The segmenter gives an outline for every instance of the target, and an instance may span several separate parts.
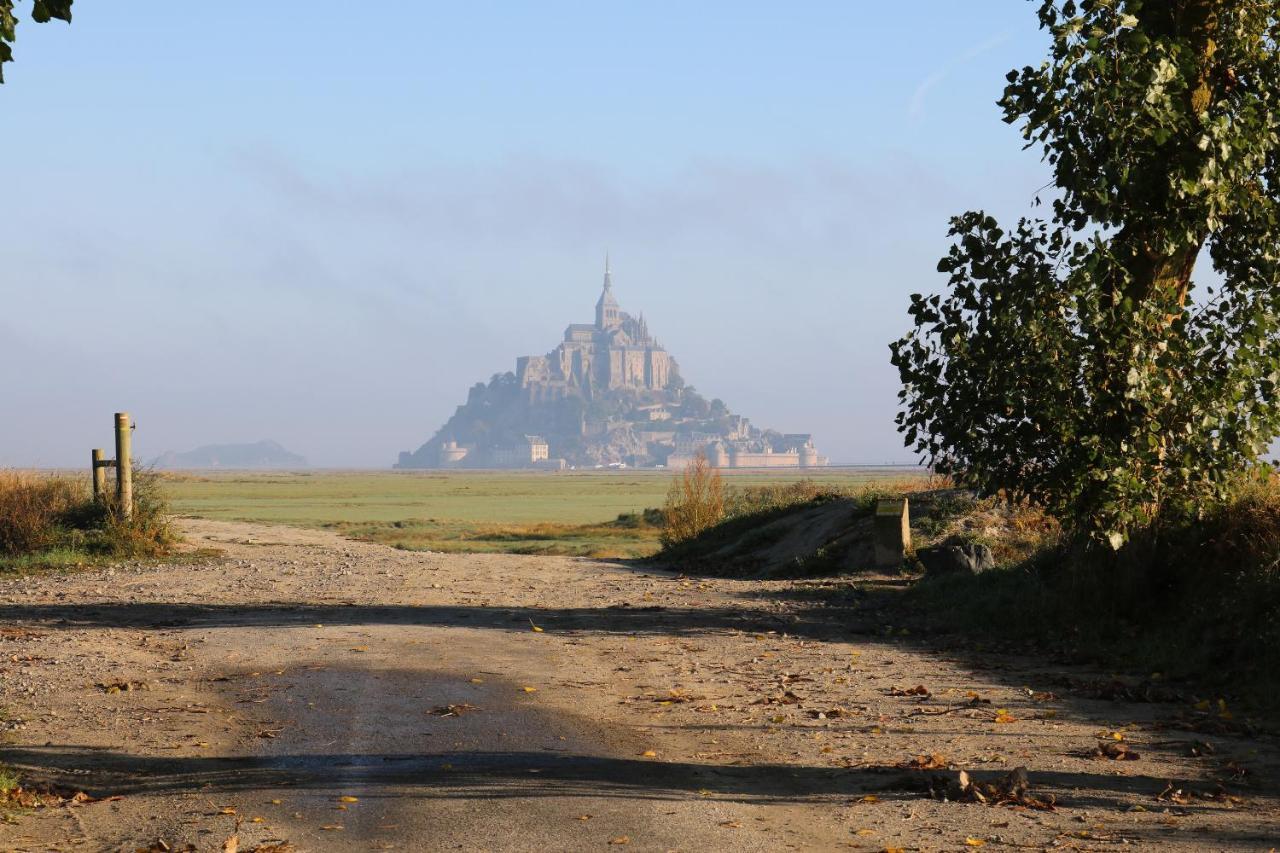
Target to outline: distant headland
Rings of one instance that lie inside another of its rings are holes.
[[[415,451],[401,453],[395,468],[523,468],[684,466],[701,450],[716,467],[812,468],[828,464],[826,458],[819,455],[809,434],[787,434],[756,428],[717,399],[709,401],[682,379],[677,362],[650,332],[646,320],[623,312],[613,293],[612,273],[606,258],[603,289],[595,307],[595,323],[568,325],[561,343],[548,354],[518,357],[515,371],[499,374],[471,388],[467,400],[433,437]]]
[[[163,469],[295,469],[308,467],[307,459],[286,449],[275,441],[266,440],[254,443],[206,445],[184,453],[167,452],[154,461],[155,468]]]

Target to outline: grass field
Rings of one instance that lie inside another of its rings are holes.
[[[177,515],[330,528],[354,537],[417,550],[454,551],[490,551],[624,557],[641,556],[657,550],[659,528],[643,521],[643,509],[662,506],[673,475],[666,471],[515,472],[509,471],[397,472],[320,471],[283,473],[229,472],[165,475],[167,492]],[[883,481],[897,481],[920,475],[911,469],[865,468],[833,468],[809,472],[725,471],[726,483],[732,487],[789,482],[805,478],[827,485],[851,489]]]

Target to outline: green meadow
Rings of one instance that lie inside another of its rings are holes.
[[[369,472],[365,471],[166,473],[165,488],[176,515],[335,529],[345,535],[415,550],[560,554],[623,558],[647,555],[657,550],[659,529],[645,509],[661,507],[674,475],[668,471],[592,471],[552,472],[482,471]],[[915,470],[897,468],[833,468],[816,471],[725,471],[725,482],[731,488],[792,482],[803,479],[844,490],[920,475]]]

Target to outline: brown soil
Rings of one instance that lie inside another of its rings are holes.
[[[298,849],[665,850],[1076,848],[1269,849],[1280,834],[1280,745],[1215,703],[1199,707],[1176,690],[1115,688],[1110,674],[941,648],[892,627],[859,588],[842,581],[753,581],[689,578],[590,559],[409,553],[311,531],[203,521],[183,522],[191,546],[223,548],[223,559],[0,581],[0,680],[7,742],[0,760],[18,771],[26,787],[62,795],[9,799],[0,850],[183,848],[220,851],[234,834],[240,851],[287,841]],[[1001,778],[1025,766],[1030,792]]]

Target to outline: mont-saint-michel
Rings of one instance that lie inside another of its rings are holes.
[[[683,467],[701,450],[713,466],[727,468],[809,468],[827,465],[808,434],[758,429],[717,399],[709,401],[682,378],[677,362],[650,331],[642,313],[637,317],[622,311],[613,291],[612,272],[606,259],[603,288],[595,307],[595,323],[570,323],[560,344],[547,354],[518,357],[515,371],[501,374],[471,387],[467,400],[430,440],[413,452],[402,452],[395,468],[549,468],[611,466],[652,467]]]

